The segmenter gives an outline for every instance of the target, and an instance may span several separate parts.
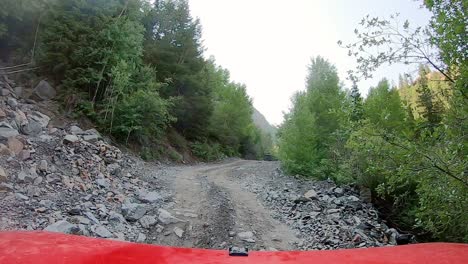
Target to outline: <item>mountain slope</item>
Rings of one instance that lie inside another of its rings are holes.
[[[263,114],[259,112],[255,107],[252,116],[253,121],[256,126],[263,132],[267,134],[270,134],[274,139],[276,134],[277,128],[269,123],[266,119]]]

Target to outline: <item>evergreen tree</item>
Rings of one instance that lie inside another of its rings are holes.
[[[351,121],[356,122],[362,120],[364,112],[363,107],[363,100],[360,93],[356,83],[354,82],[352,87],[350,97],[351,95],[351,100],[352,106],[351,113],[350,117]]]
[[[429,70],[421,65],[419,71],[419,79],[417,83],[416,89],[418,93],[418,105],[420,110],[419,114],[426,120],[428,127],[432,130],[442,121],[443,106],[440,101],[436,100],[433,93],[429,87],[427,75],[429,74]]]

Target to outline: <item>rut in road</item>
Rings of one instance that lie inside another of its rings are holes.
[[[173,182],[175,196],[173,205],[168,210],[175,216],[186,221],[181,223],[172,224],[163,235],[160,235],[154,243],[175,246],[224,249],[230,246],[245,246],[251,249],[259,250],[263,249],[270,250],[294,250],[293,243],[298,241],[292,230],[287,226],[272,218],[269,211],[257,200],[256,195],[243,189],[236,180],[230,177],[232,170],[243,165],[247,165],[255,161],[236,160],[219,164],[192,166],[181,168],[175,176]],[[184,231],[181,238],[171,231],[177,227]]]

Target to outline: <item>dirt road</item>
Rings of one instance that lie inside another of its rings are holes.
[[[293,243],[298,241],[292,230],[285,225],[272,218],[270,212],[257,199],[256,195],[242,188],[239,179],[231,177],[233,170],[241,166],[247,166],[257,161],[233,160],[217,164],[177,167],[177,171],[169,175],[168,181],[173,183],[174,199],[168,211],[185,222],[174,223],[164,230],[172,230],[177,227],[184,231],[180,238],[175,232],[167,231],[162,235],[156,236],[154,243],[175,246],[207,248],[225,248],[232,245],[249,247],[250,249],[283,250],[290,250],[294,248]]]

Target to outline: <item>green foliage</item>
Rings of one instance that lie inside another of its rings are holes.
[[[224,157],[225,157],[222,150],[222,146],[221,145],[217,143],[201,142],[193,142],[190,146],[193,154],[198,157],[205,161],[213,161],[218,160]]]
[[[375,88],[371,87],[367,98],[364,103],[364,111],[367,118],[371,123],[388,131],[401,131],[405,128],[406,112],[399,96],[398,91],[394,88],[390,88],[389,81],[383,78]]]
[[[307,92],[296,95],[293,101],[293,108],[290,114],[285,116],[285,121],[280,130],[279,135],[279,156],[286,170],[292,173],[322,178],[326,178],[331,176],[330,164],[332,167],[335,160],[333,146],[340,141],[340,131],[347,118],[344,108],[346,99],[345,94],[340,88],[336,68],[323,58],[318,57],[313,59],[309,68],[309,74],[307,78]]]

